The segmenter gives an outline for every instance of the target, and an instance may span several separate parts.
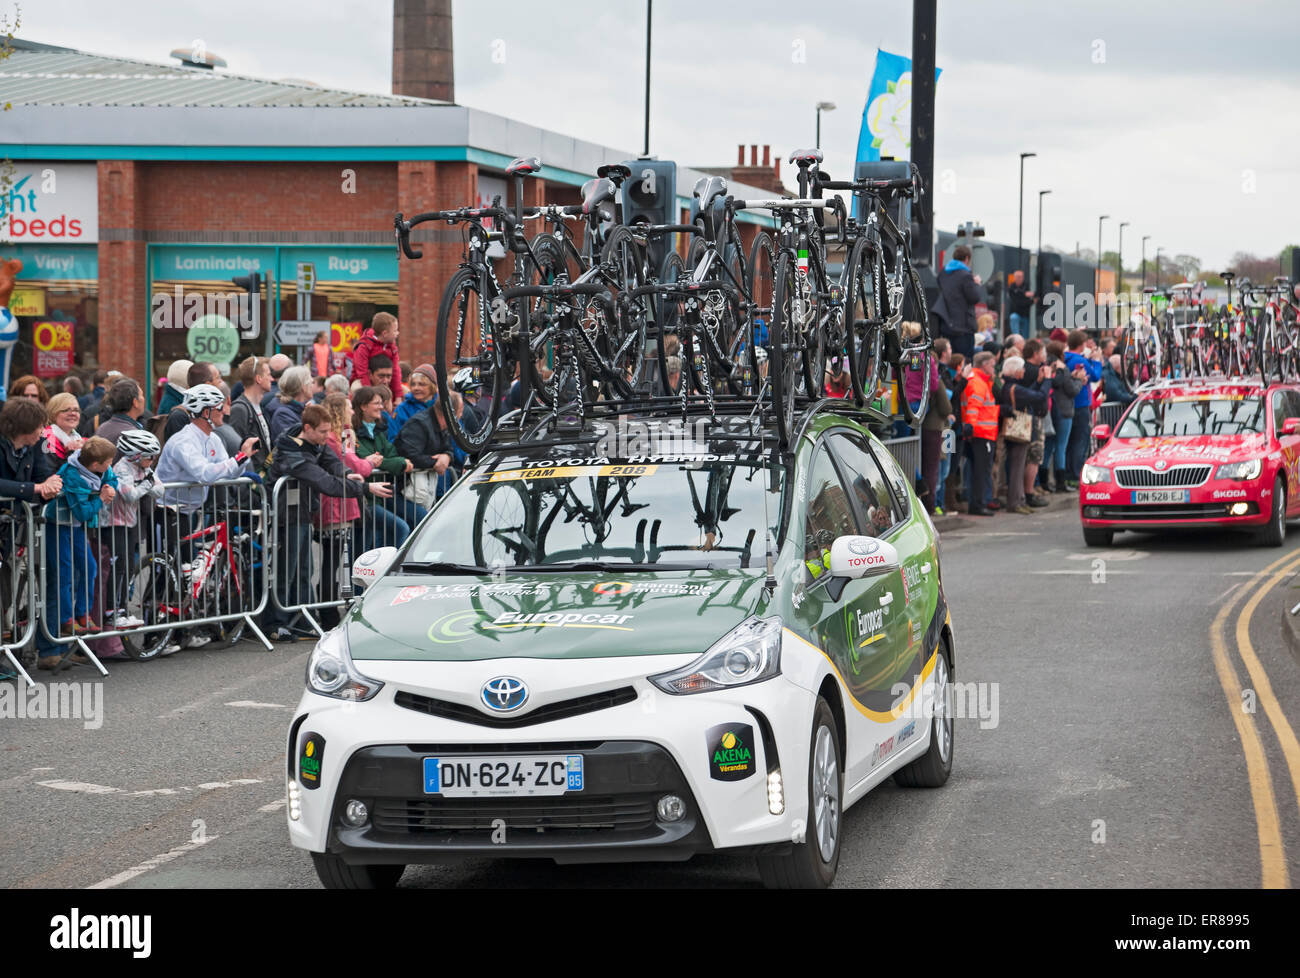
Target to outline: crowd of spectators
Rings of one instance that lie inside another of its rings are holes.
[[[289,476],[300,489],[279,493],[285,538],[271,542],[283,606],[302,604],[308,581],[340,579],[338,541],[347,535],[353,554],[382,545],[399,545],[461,473],[467,459],[448,430],[441,399],[446,398],[458,423],[473,432],[484,422],[477,406],[481,388],[469,370],[456,375],[453,390],[440,391],[432,364],[409,365],[400,359],[398,318],[381,311],[351,351],[331,350],[324,336],[308,351],[308,363],[296,364],[286,354],[248,358],[234,366],[232,390],[215,364],[182,360],[172,363],[157,388],[153,412],[143,383],[112,369],[65,377],[53,393],[45,381],[30,375],[14,379],[0,408],[0,509],[16,498],[43,507],[45,542],[53,582],[44,613],[52,633],[83,636],[143,625],[126,607],[131,558],[146,549],[151,525],[172,519],[185,531],[198,527],[212,498],[208,487],[233,478],[264,482],[269,505],[276,481]],[[261,625],[275,642],[317,637],[299,613],[283,612],[269,601]],[[38,667],[89,661],[77,653],[69,655],[37,630]],[[122,655],[120,641],[104,638],[90,645],[101,658]],[[176,646],[203,646],[212,636],[196,626]],[[313,542],[320,562],[312,567]]]

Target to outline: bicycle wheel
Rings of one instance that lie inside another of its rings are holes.
[[[606,359],[606,365],[613,377],[601,377],[601,395],[607,397],[631,396],[633,381],[642,373],[647,325],[644,317],[617,315],[611,319],[595,300],[588,302],[587,314],[596,326],[597,332],[592,346]],[[614,279],[611,290],[615,303],[619,304],[620,297],[646,283],[645,254],[629,227],[617,226],[611,233],[602,250],[601,262],[612,267]],[[597,315],[590,314],[593,306]]]
[[[180,580],[170,555],[152,553],[143,557],[139,568],[129,584],[126,606],[128,614],[144,620],[145,625],[160,625],[180,618],[182,598]],[[124,650],[132,659],[143,660],[155,658],[172,640],[174,632],[170,627],[147,631],[129,631],[122,635]]]
[[[229,561],[223,555],[203,588],[211,614],[225,616],[238,614],[242,617],[226,619],[213,625],[218,640],[230,645],[237,644],[242,637],[246,627],[246,619],[241,615],[252,610],[251,578],[247,572],[247,563],[243,554],[237,548],[228,551]],[[234,562],[233,575],[229,560]]]
[[[750,250],[746,271],[745,289],[750,305],[750,319],[747,330],[745,376],[742,382],[742,394],[757,395],[761,390],[763,379],[758,353],[760,348],[766,353],[770,342],[769,331],[775,275],[776,252],[771,236],[765,230],[756,235]]]
[[[883,265],[879,250],[868,239],[861,239],[855,244],[849,260],[849,272],[844,299],[851,384],[855,401],[861,406],[875,401],[883,376],[882,348],[883,335],[880,323],[879,287],[883,279]]]
[[[476,505],[472,546],[475,562],[481,567],[512,566],[525,563],[537,558],[534,536],[529,524],[531,505],[529,493],[516,479],[507,482],[489,483],[482,489]]]
[[[642,297],[631,312],[644,318],[653,312],[655,327],[654,338],[658,372],[651,393],[661,396],[669,396],[674,393],[667,387],[667,356],[676,356],[680,351],[679,335],[682,324],[682,307],[680,298],[672,296]],[[657,281],[661,284],[670,284],[686,278],[686,262],[675,250],[667,255],[660,269]]]
[[[506,351],[495,350],[488,313],[485,306],[478,272],[469,268],[461,268],[455,273],[445,289],[439,306],[436,335],[436,347],[439,353],[434,360],[439,392],[451,391],[450,377],[464,367],[472,368],[476,377],[490,387],[490,395],[486,392],[480,403],[487,408],[482,425],[475,433],[466,432],[452,415],[451,398],[439,397],[438,404],[453,438],[463,450],[475,455],[487,444],[495,430],[503,402],[512,379],[506,369]]]
[[[920,326],[921,333],[918,337],[902,341],[902,350],[896,374],[900,384],[900,407],[907,422],[916,429],[927,412],[930,393],[930,377],[934,363],[925,294],[917,271],[909,263],[904,284],[905,291],[903,305],[904,315],[912,315]],[[904,365],[909,369],[920,373],[922,378],[920,398],[914,410],[902,389]]]
[[[794,411],[799,362],[799,351],[797,345],[797,327],[794,323],[794,300],[797,288],[794,265],[789,253],[783,253],[778,257],[775,269],[772,314],[769,330],[769,376],[772,406],[776,419],[778,437],[782,446],[790,446],[794,436]]]

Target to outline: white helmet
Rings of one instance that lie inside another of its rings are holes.
[[[183,397],[182,406],[191,416],[197,416],[211,408],[224,406],[225,396],[218,388],[210,384],[198,384],[188,389]]]
[[[116,447],[124,457],[132,459],[147,456],[156,456],[160,454],[161,448],[159,441],[154,435],[147,431],[141,430],[129,430],[122,433],[117,440]]]

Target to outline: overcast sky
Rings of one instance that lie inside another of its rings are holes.
[[[1096,247],[1099,214],[1109,214],[1103,247],[1115,248],[1118,221],[1126,221],[1125,254],[1136,257],[1142,235],[1151,235],[1147,254],[1189,252],[1216,269],[1237,249],[1269,254],[1300,239],[1300,6],[1293,0],[1058,0],[939,0],[935,207],[940,228],[980,220],[992,240],[1016,242],[1019,152],[1038,153],[1026,162],[1024,240],[1036,243],[1038,190],[1046,188],[1043,240],[1065,248]],[[654,6],[651,152],[687,165],[733,165],[738,143],[767,143],[783,155],[814,141],[815,103],[827,99],[838,105],[821,123],[827,170],[848,176],[876,48],[910,55],[911,0],[725,0],[659,0]],[[639,0],[593,3],[455,0],[456,97],[458,102],[636,153],[642,144],[645,5]],[[306,78],[325,85],[375,92],[390,90],[392,4],[383,0],[205,0],[116,0],[43,0],[23,4],[22,38],[162,62],[172,48],[200,39],[236,72],[271,78]]]

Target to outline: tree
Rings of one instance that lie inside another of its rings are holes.
[[[1201,266],[1200,259],[1188,254],[1176,254],[1170,264],[1187,281],[1194,281],[1198,278]]]

